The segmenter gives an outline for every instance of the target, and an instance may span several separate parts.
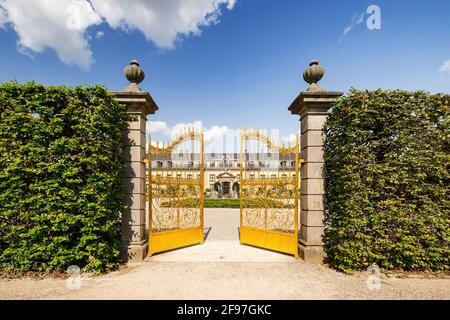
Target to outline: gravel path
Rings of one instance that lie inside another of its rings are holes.
[[[148,257],[144,263],[131,264],[125,269],[100,277],[81,276],[81,289],[68,289],[67,280],[53,279],[34,280],[30,279],[0,280],[0,299],[446,299],[450,299],[450,278],[412,277],[404,279],[382,276],[380,289],[369,290],[367,285],[368,274],[364,273],[348,276],[334,271],[323,266],[308,265],[290,256],[239,244],[238,235],[239,211],[231,209],[207,209],[205,213],[205,226],[209,232],[205,244]]]

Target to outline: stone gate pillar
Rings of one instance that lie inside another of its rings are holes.
[[[309,88],[301,93],[294,101],[289,108],[292,114],[299,115],[301,123],[301,129],[300,158],[305,161],[301,164],[300,177],[300,248],[300,257],[305,261],[311,263],[322,263],[325,256],[323,247],[324,219],[324,180],[323,176],[324,158],[324,152],[323,148],[324,138],[324,127],[327,119],[328,111],[335,100],[343,94],[340,92],[334,92],[328,91],[316,85],[324,75],[324,70],[315,59],[305,71],[303,76],[305,81],[309,84]]]
[[[118,102],[122,104],[126,105],[128,114],[132,117],[124,131],[123,138],[126,146],[124,155],[125,167],[123,174],[123,181],[125,194],[124,199],[124,203],[130,208],[122,215],[122,244],[121,251],[122,257],[125,261],[136,262],[141,261],[147,256],[148,240],[146,234],[146,170],[144,161],[146,157],[146,129],[147,115],[154,114],[159,109],[149,93],[141,91],[138,85],[145,77],[144,72],[139,66],[137,61],[133,60],[129,66],[125,68],[125,75],[130,82],[130,85],[119,92],[112,92]]]

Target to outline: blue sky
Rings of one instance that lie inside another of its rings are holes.
[[[299,126],[298,118],[286,110],[294,98],[307,87],[301,75],[311,59],[316,58],[326,68],[326,74],[320,85],[331,90],[347,91],[352,86],[361,89],[423,89],[433,92],[450,92],[450,2],[446,0],[422,1],[370,1],[236,0],[201,0],[201,5],[195,0],[149,1],[139,0],[142,6],[136,10],[149,10],[140,21],[133,21],[133,12],[127,13],[127,7],[119,8],[119,0],[108,0],[112,5],[108,8],[96,8],[97,1],[75,0],[64,0],[53,6],[46,5],[47,0],[0,0],[0,82],[16,79],[21,82],[33,80],[46,84],[103,84],[111,90],[119,90],[128,84],[121,72],[131,59],[137,58],[146,72],[146,78],[141,85],[142,89],[151,93],[160,108],[159,112],[150,118],[157,124],[153,129],[155,136],[167,136],[176,124],[200,122],[214,137],[241,125],[280,130],[280,135],[286,137],[296,132]],[[73,36],[52,18],[70,13],[66,7],[83,1],[93,6],[95,12],[87,11]],[[366,12],[369,5],[377,5],[381,10],[381,30],[369,30],[365,23],[369,16]],[[344,29],[362,17],[362,21],[343,37]],[[186,13],[181,19],[177,14],[179,8]]]

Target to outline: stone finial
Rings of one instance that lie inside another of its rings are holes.
[[[126,77],[130,82],[130,83],[131,84],[122,91],[129,92],[140,92],[141,90],[138,85],[144,80],[145,76],[144,70],[139,66],[139,62],[136,60],[132,60],[129,66],[128,66],[124,69],[124,73]]]
[[[325,72],[324,68],[320,65],[319,64],[317,60],[312,60],[308,68],[304,71],[303,76],[304,80],[309,84],[309,89],[308,87],[307,91],[312,92],[316,92],[327,91],[316,84],[323,78]]]

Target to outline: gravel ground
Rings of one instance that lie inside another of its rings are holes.
[[[360,273],[350,276],[342,274],[323,266],[309,265],[290,256],[239,244],[238,237],[239,211],[232,209],[206,209],[205,214],[205,226],[209,232],[205,244],[161,254],[146,259],[144,263],[131,264],[122,270],[99,277],[81,276],[80,289],[68,289],[67,280],[47,278],[42,280],[26,279],[0,280],[0,299],[259,299],[446,299],[450,299],[450,277],[412,276],[402,278],[382,275],[380,288],[370,290],[367,285],[368,274]]]

